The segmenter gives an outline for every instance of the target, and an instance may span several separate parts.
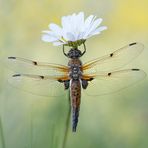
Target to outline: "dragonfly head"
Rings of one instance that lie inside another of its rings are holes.
[[[77,48],[71,48],[67,54],[68,57],[73,59],[78,58],[82,56],[82,52]]]

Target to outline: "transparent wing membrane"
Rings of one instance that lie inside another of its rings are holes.
[[[68,73],[68,67],[63,65],[50,63],[43,62],[39,62],[31,60],[18,57],[8,57],[7,61],[6,62],[8,68],[16,72],[23,73],[35,74],[48,75],[63,75]]]
[[[103,95],[115,92],[123,89],[126,88],[131,85],[136,83],[137,82],[141,80],[146,76],[145,72],[139,69],[127,69],[125,70],[115,71],[106,73],[104,72],[97,73],[97,75],[89,75],[89,77],[93,77],[95,78],[91,81],[90,81],[88,86],[86,90],[83,90],[89,95]]]
[[[100,71],[109,71],[116,70],[122,67],[127,64],[140,54],[144,48],[143,44],[139,43],[132,43],[130,44],[125,46],[107,55],[96,59],[88,62],[83,65],[83,73],[87,75],[87,74],[96,73]]]
[[[63,83],[58,82],[58,80],[67,80],[68,78],[68,76],[59,77],[53,76],[55,77],[49,76],[34,75],[26,74],[15,74],[8,80],[10,84],[17,88],[21,89],[30,93],[42,96],[50,97],[61,96],[63,95],[68,91],[64,90],[64,86]]]
[[[127,87],[141,80],[146,76],[145,72],[139,69],[132,69],[118,70],[122,67],[130,62],[140,54],[144,48],[143,44],[135,42],[137,43],[132,43],[121,48],[107,55],[88,62],[83,65],[82,70],[83,70],[82,79],[90,81],[86,90],[84,90],[87,94],[97,96],[95,95],[100,95],[112,93]],[[69,80],[69,67],[64,65],[56,64],[41,62],[34,61],[22,58],[16,57],[8,57],[8,61],[10,69],[17,72],[22,73],[22,74],[17,74],[13,75],[14,76],[8,80],[14,86],[22,89],[33,94],[44,96],[59,96],[63,95],[67,92],[64,88],[64,84],[59,82]],[[23,74],[24,73],[29,73],[27,74]]]

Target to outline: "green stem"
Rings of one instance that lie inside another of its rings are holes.
[[[65,130],[64,134],[65,132],[62,146],[62,148],[64,148],[66,147],[66,144],[68,136],[68,132],[70,121],[71,108],[70,97],[70,91],[68,91],[68,112],[66,120],[66,126]]]
[[[0,139],[2,148],[5,148],[5,143],[4,136],[2,123],[1,118],[0,116],[0,135],[1,141]]]

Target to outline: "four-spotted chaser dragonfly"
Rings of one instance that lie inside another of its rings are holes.
[[[36,94],[47,96],[58,96],[63,95],[67,92],[66,90],[70,91],[70,95],[72,111],[72,131],[75,132],[77,126],[79,114],[80,107],[81,93],[81,87],[87,94],[95,96],[115,92],[124,88],[142,79],[146,76],[145,72],[141,70],[136,68],[128,69],[121,70],[121,68],[127,64],[140,54],[144,48],[143,44],[135,42],[127,45],[111,53],[104,56],[82,64],[80,58],[86,51],[84,43],[84,52],[82,52],[77,48],[71,48],[67,53],[63,50],[64,55],[70,59],[67,66],[63,65],[41,62],[34,61],[18,57],[7,57],[12,62],[17,62],[14,64],[21,64],[23,69],[24,63],[29,70],[39,70],[42,74],[32,74],[20,73],[13,75],[12,79],[12,83],[23,89]]]

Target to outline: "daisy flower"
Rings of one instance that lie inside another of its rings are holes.
[[[96,16],[92,15],[88,16],[85,20],[84,17],[84,12],[80,12],[77,14],[73,13],[72,15],[64,16],[62,17],[61,21],[62,27],[58,26],[58,25],[53,23],[49,24],[49,30],[41,31],[43,32],[42,39],[45,42],[51,42],[54,44],[52,45],[58,46],[63,45],[75,47],[79,46],[84,43],[87,39],[93,36],[102,33],[100,32],[107,29],[107,27],[105,26],[100,26],[101,22],[102,22],[102,18],[97,18]]]

